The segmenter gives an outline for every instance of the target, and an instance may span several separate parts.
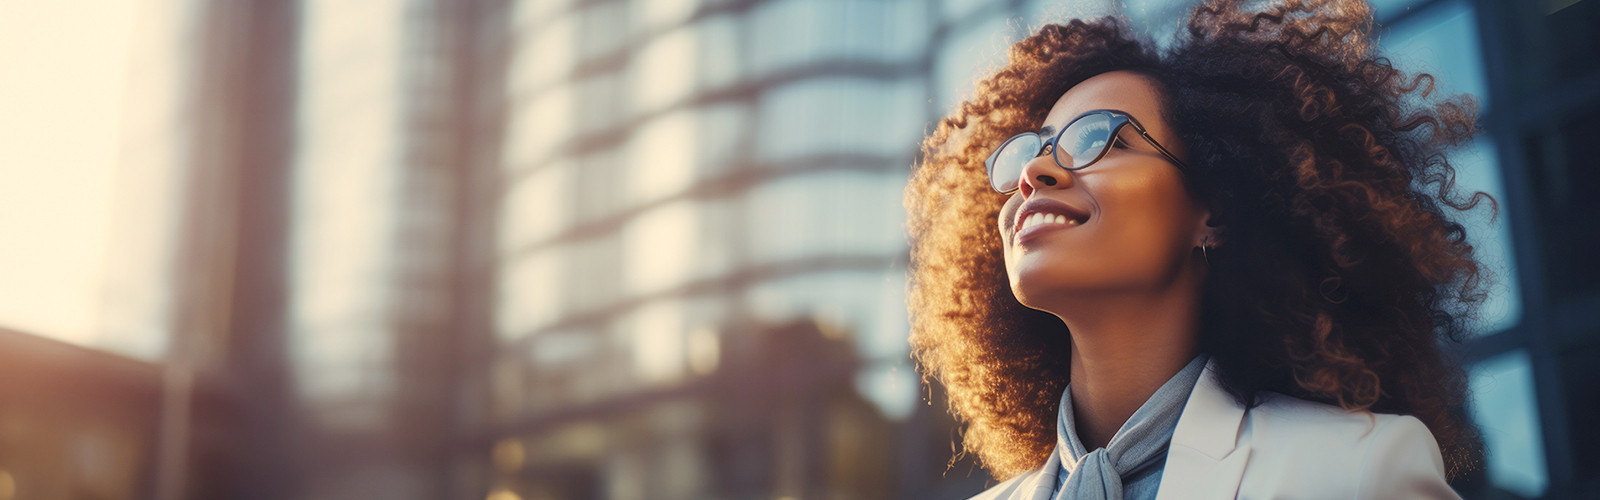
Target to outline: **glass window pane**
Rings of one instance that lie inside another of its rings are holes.
[[[697,58],[700,81],[704,88],[722,88],[736,83],[741,76],[740,49],[743,45],[741,35],[741,25],[737,22],[738,18],[732,15],[722,15],[702,20],[694,26],[698,33],[700,51]]]
[[[991,16],[983,21],[972,24],[965,24],[952,31],[952,35],[936,52],[933,73],[935,101],[941,114],[947,113],[963,100],[971,96],[979,78],[1006,61],[1006,51],[1012,42],[1021,39],[1013,35],[1005,16]]]
[[[556,320],[562,313],[563,299],[561,289],[565,275],[562,271],[566,267],[560,258],[561,252],[554,250],[545,250],[534,254],[514,257],[504,268],[499,277],[499,296],[496,309],[497,334],[501,340],[510,340],[519,338]]]
[[[633,335],[633,367],[640,380],[651,383],[670,382],[682,377],[687,371],[685,352],[688,322],[682,301],[655,301],[631,311],[622,325]]]
[[[623,258],[621,269],[625,293],[631,295],[660,292],[684,285],[692,281],[706,279],[723,274],[730,268],[730,249],[724,238],[728,215],[723,201],[705,200],[701,201],[676,201],[648,211],[628,221],[621,231]],[[618,269],[614,261],[609,269]]]
[[[902,420],[908,417],[915,411],[920,394],[920,379],[914,367],[907,363],[874,363],[857,372],[854,378],[854,384],[856,391],[873,404],[886,416],[895,420]]]
[[[808,234],[807,213],[820,202],[808,201],[808,192],[800,180],[785,179],[757,186],[745,193],[746,252],[754,262],[764,263],[794,259],[803,256],[817,254],[820,240]],[[766,207],[784,207],[781,209],[770,209]]]
[[[289,316],[291,353],[300,390],[318,406],[318,416],[326,423],[354,428],[378,425],[386,417],[383,405],[336,404],[332,401],[384,399],[393,392],[392,335],[386,320],[396,256],[393,249],[401,158],[399,135],[402,66],[401,51],[405,9],[402,1],[354,3],[308,3],[301,42],[298,123],[291,221]]]
[[[1482,191],[1494,197],[1500,204],[1500,213],[1494,221],[1490,220],[1490,206],[1486,202],[1460,219],[1467,231],[1468,240],[1474,247],[1476,256],[1483,265],[1489,284],[1487,300],[1479,307],[1480,321],[1474,328],[1475,333],[1482,335],[1506,330],[1516,325],[1522,316],[1522,302],[1507,212],[1510,207],[1506,198],[1494,143],[1485,137],[1450,155],[1450,162],[1457,170],[1457,189],[1463,193]]]
[[[902,267],[885,270],[868,269],[854,270],[825,270],[759,283],[745,290],[752,315],[767,323],[776,324],[801,318],[814,319],[826,329],[847,335],[859,355],[868,360],[897,361],[903,358],[907,348],[905,341],[908,330],[902,292],[904,281],[894,277],[903,274]]]
[[[1031,0],[1024,4],[1022,15],[1027,21],[1032,32],[1046,24],[1063,24],[1072,19],[1091,19],[1115,14],[1120,11],[1119,6],[1111,0],[1083,0],[1071,2],[1062,2],[1058,0]]]
[[[647,32],[666,27],[675,26],[689,19],[696,9],[700,7],[698,0],[630,0],[629,10],[636,32]]]
[[[1123,0],[1122,12],[1126,14],[1136,28],[1150,37],[1163,47],[1169,44],[1178,30],[1188,17],[1195,5],[1199,4],[1200,0]]]
[[[630,173],[622,181],[626,184],[629,203],[650,201],[670,195],[683,193],[694,181],[699,160],[697,146],[698,116],[692,111],[677,111],[651,120],[641,125],[629,140],[624,166]]]
[[[560,285],[570,305],[570,310],[577,314],[612,305],[625,297],[621,291],[623,269],[618,267],[623,258],[623,249],[619,242],[619,233],[612,232],[597,237],[565,245],[562,250],[567,255],[566,264],[562,267],[570,278],[565,278]]]
[[[1527,498],[1539,498],[1547,489],[1548,481],[1540,420],[1529,353],[1523,349],[1482,360],[1471,371],[1469,379],[1473,396],[1471,408],[1473,417],[1483,434],[1488,462],[1488,478],[1495,486]]]
[[[885,0],[887,19],[881,27],[868,27],[862,30],[866,36],[873,36],[867,42],[880,45],[886,50],[885,55],[893,60],[902,61],[921,60],[929,49],[928,41],[933,30],[930,24],[929,3],[922,0]]]
[[[925,3],[914,0],[892,0],[865,2],[845,0],[778,0],[763,3],[751,12],[749,35],[751,39],[748,59],[753,74],[764,75],[793,69],[797,67],[847,61],[912,62],[922,54],[927,38]]]
[[[736,162],[744,146],[755,137],[755,131],[750,129],[751,115],[750,108],[742,104],[718,104],[695,109],[698,115],[696,126],[701,133],[697,134],[699,157],[699,165],[706,170],[705,175],[709,177],[724,175],[738,166]]]
[[[818,29],[815,11],[829,7],[831,3],[796,0],[778,0],[760,4],[748,14],[751,27],[748,31],[750,39],[747,61],[753,75],[762,75],[801,65],[811,61],[825,59],[835,56],[824,51],[824,41],[827,37],[813,31]]]
[[[525,27],[535,25],[547,20],[553,15],[568,9],[575,0],[517,0],[510,3],[510,16],[516,26]]]
[[[630,294],[640,294],[658,291],[683,283],[689,279],[696,249],[699,231],[692,204],[685,202],[678,202],[659,208],[653,209],[629,221],[622,233],[622,247],[627,254],[622,264],[624,289]]]
[[[122,115],[123,133],[109,247],[117,250],[117,258],[107,261],[99,321],[103,332],[99,342],[104,348],[149,360],[165,351],[173,296],[167,286],[175,270],[173,255],[185,226],[183,205],[193,185],[187,175],[195,130],[187,104],[192,95],[188,68],[195,53],[192,41],[195,4],[186,0],[140,0],[135,20],[134,37],[125,49],[131,52],[130,67],[139,68],[136,78],[127,79],[126,95],[139,97],[125,100]],[[181,269],[206,273],[190,262]]]
[[[559,146],[577,134],[577,128],[572,125],[575,116],[572,86],[562,85],[529,98],[513,99],[505,139],[502,148],[502,162],[506,170],[515,171],[539,164],[547,159]]]
[[[1480,109],[1488,110],[1490,104],[1474,9],[1465,2],[1455,1],[1432,7],[1407,19],[1405,23],[1389,27],[1388,33],[1380,38],[1384,54],[1392,58],[1395,66],[1408,73],[1426,72],[1436,77],[1434,92],[1429,98],[1437,98],[1456,93],[1468,93],[1479,98]]]
[[[892,265],[875,275],[875,297],[863,298],[862,306],[870,316],[864,320],[863,332],[858,339],[858,348],[863,358],[897,362],[904,361],[909,350],[907,339],[909,335],[909,316],[905,306],[906,269],[897,265]]]
[[[1427,100],[1437,100],[1458,93],[1467,93],[1477,97],[1481,111],[1489,109],[1489,98],[1478,40],[1475,12],[1467,2],[1451,1],[1429,7],[1406,18],[1404,23],[1391,26],[1381,38],[1384,54],[1391,58],[1396,67],[1408,73],[1430,73],[1436,78],[1434,90]],[[1481,309],[1483,321],[1474,329],[1481,334],[1491,333],[1513,327],[1521,316],[1521,300],[1506,214],[1502,212],[1498,219],[1490,223],[1487,206],[1466,215],[1462,221],[1468,228],[1469,241],[1473,244],[1491,279],[1490,297]],[[1450,158],[1458,173],[1457,188],[1464,193],[1483,191],[1500,200],[1502,209],[1507,208],[1495,146],[1485,137],[1451,154]],[[1377,4],[1380,9],[1407,9],[1416,2],[1390,1]]]
[[[618,20],[625,18],[627,14],[625,2],[619,1],[592,3],[577,14],[580,24],[577,29],[579,37],[579,64],[613,54],[631,39],[624,27],[620,26]]]
[[[698,44],[697,33],[692,27],[683,27],[651,39],[633,56],[630,74],[631,86],[626,97],[631,115],[636,116],[685,100],[695,88]]]
[[[615,127],[623,121],[625,111],[622,104],[625,100],[624,79],[620,71],[615,71],[591,76],[573,83],[577,90],[577,112],[571,118],[576,127],[572,127],[578,135],[585,136]],[[540,128],[551,128],[552,123],[544,122]]]
[[[841,170],[815,173],[783,179],[758,186],[745,195],[745,213],[749,214],[746,245],[749,254],[757,262],[777,262],[821,255],[892,255],[905,249],[904,210],[900,204],[904,180],[880,173]]]
[[[996,14],[1010,15],[1008,7],[1009,2],[1004,2],[996,0],[939,0],[940,11],[945,21],[953,23],[960,23],[970,18]]]
[[[1419,5],[1425,3],[1426,0],[1369,0],[1375,10],[1375,16],[1378,21],[1388,20],[1412,10]]]
[[[576,165],[573,171],[575,190],[571,197],[577,224],[583,225],[606,220],[629,208],[636,206],[626,195],[626,184],[622,179],[629,174],[624,163],[624,147],[613,147],[590,152],[582,156],[566,156]]]
[[[78,4],[51,2],[0,2],[0,126],[0,227],[5,227],[0,252],[0,326],[151,360],[159,359],[167,349],[172,283],[172,260],[185,171],[182,160],[187,153],[186,96],[187,58],[194,53],[188,41],[192,11],[179,1],[107,1],[88,11]]]
[[[560,162],[542,167],[523,178],[515,180],[503,197],[499,239],[501,256],[510,256],[531,245],[543,242],[565,230],[572,222],[572,205],[569,199],[574,187],[570,181],[572,168],[571,162]]]
[[[532,94],[567,76],[576,64],[577,26],[577,15],[566,15],[552,21],[541,22],[513,40],[521,40],[512,51],[510,66],[508,70],[508,92],[513,96]]]
[[[901,157],[908,157],[914,152],[924,121],[924,91],[921,83],[909,79],[891,82],[853,78],[815,78],[770,90],[762,96],[757,110],[760,134],[756,138],[756,153],[763,161],[776,162],[827,153],[853,153]]]

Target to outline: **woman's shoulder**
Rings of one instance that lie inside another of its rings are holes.
[[[1394,491],[1416,492],[1419,498],[1450,498],[1454,495],[1445,481],[1442,457],[1435,438],[1418,418],[1408,415],[1346,410],[1337,406],[1269,392],[1248,414],[1251,454],[1242,483],[1295,484],[1334,491],[1358,490],[1357,497],[1366,498],[1359,492]]]
[[[1003,500],[1019,498],[1031,498],[1034,490],[1039,486],[1043,474],[1042,468],[1032,470],[1006,480],[989,488],[975,496],[969,498],[969,500]]]
[[[1344,491],[1354,498],[1458,498],[1446,483],[1441,455],[1434,437],[1420,420],[1408,415],[1355,411],[1277,393],[1264,393],[1257,406],[1249,410],[1241,428],[1239,445],[1248,447],[1248,459],[1237,489],[1239,497],[1299,496],[1311,491],[1322,496]],[[1031,499],[1041,484],[1042,470],[1035,469],[985,490],[971,500]]]
[[[1338,406],[1298,398],[1274,392],[1261,394],[1258,406],[1247,411],[1247,425],[1251,428],[1253,453],[1286,454],[1281,458],[1322,457],[1327,462],[1355,466],[1377,439],[1385,439],[1391,431],[1406,434],[1419,432],[1431,435],[1418,419],[1413,416],[1356,410],[1347,410]]]
[[[1349,410],[1333,405],[1299,398],[1275,392],[1263,392],[1258,400],[1258,406],[1249,410],[1248,418],[1256,433],[1271,433],[1271,436],[1259,436],[1276,441],[1280,439],[1325,441],[1329,444],[1337,443],[1356,448],[1363,446],[1389,428],[1399,428],[1403,431],[1427,431],[1418,419],[1408,415],[1374,412],[1362,410]]]
[[[1258,424],[1319,429],[1318,435],[1337,434],[1342,438],[1358,437],[1367,433],[1378,425],[1404,415],[1355,410],[1349,410],[1330,404],[1295,397],[1271,391],[1263,391],[1258,397],[1258,405],[1248,411],[1249,417]]]

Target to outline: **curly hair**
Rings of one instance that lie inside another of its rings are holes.
[[[983,159],[1006,137],[1039,126],[1057,98],[1078,83],[1103,72],[1126,69],[1148,76],[1165,94],[1159,108],[1190,152],[1185,186],[1227,231],[1224,245],[1209,252],[1210,270],[1201,290],[1200,349],[1213,357],[1221,384],[1243,405],[1253,408],[1264,390],[1353,409],[1414,415],[1435,435],[1452,479],[1479,467],[1481,439],[1461,410],[1467,395],[1463,370],[1442,348],[1441,341],[1460,342],[1475,320],[1487,279],[1461,226],[1445,212],[1472,210],[1482,201],[1499,210],[1487,193],[1458,194],[1445,152],[1470,140],[1476,132],[1476,101],[1469,94],[1430,99],[1434,79],[1426,73],[1408,77],[1374,52],[1371,7],[1362,1],[1290,0],[1248,11],[1243,0],[1213,0],[1196,7],[1169,49],[1159,50],[1116,17],[1049,25],[1010,47],[1008,64],[978,84],[976,92],[927,136],[904,197],[913,252],[909,288],[913,352],[926,382],[944,385],[950,411],[963,424],[963,448],[999,479],[1013,476],[1041,465],[1053,446],[1058,400],[1068,381],[1070,337],[1059,318],[1021,305],[1008,286],[996,220],[1005,198],[989,189]]]

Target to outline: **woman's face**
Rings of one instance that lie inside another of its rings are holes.
[[[1185,192],[1181,171],[1129,125],[1121,127],[1113,147],[1098,161],[1081,170],[1069,171],[1058,166],[1047,153],[1030,161],[1023,170],[1019,190],[1009,198],[1000,212],[999,225],[1011,288],[1022,305],[1057,313],[1077,298],[1163,291],[1193,266],[1191,259],[1199,259],[1197,248],[1207,233],[1206,220],[1209,214]],[[1187,152],[1158,110],[1158,90],[1148,78],[1134,72],[1120,71],[1099,74],[1069,89],[1053,106],[1042,126],[1057,132],[1086,111],[1109,108],[1127,113],[1144,126],[1154,139],[1180,159],[1187,159]],[[1023,219],[1036,210],[1061,215],[1069,222],[1029,227]],[[1064,151],[1062,163],[1071,164]],[[1023,227],[1019,242],[1016,228]]]

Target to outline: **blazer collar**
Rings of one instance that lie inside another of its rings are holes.
[[[1248,427],[1242,427],[1246,410],[1222,386],[1215,373],[1216,367],[1214,360],[1208,362],[1190,395],[1174,431],[1156,500],[1183,498],[1234,498],[1250,451]]]

